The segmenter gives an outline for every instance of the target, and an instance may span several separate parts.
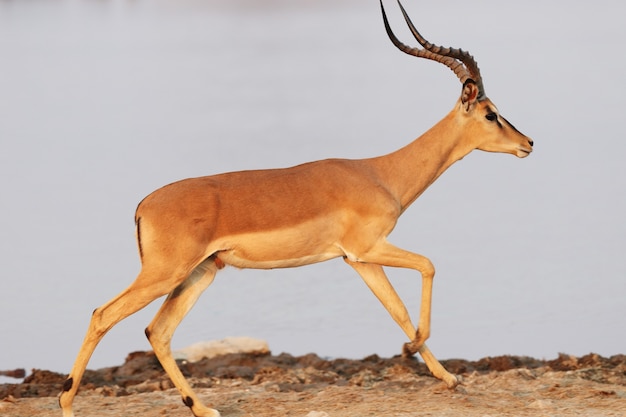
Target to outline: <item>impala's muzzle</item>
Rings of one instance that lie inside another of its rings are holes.
[[[533,147],[534,143],[532,139],[528,139],[528,145],[520,145],[517,149],[516,155],[521,158],[523,158],[527,156],[533,151]]]

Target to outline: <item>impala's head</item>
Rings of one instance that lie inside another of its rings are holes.
[[[399,49],[407,54],[440,62],[450,68],[460,80],[463,86],[461,95],[453,112],[455,116],[459,118],[466,133],[465,137],[472,141],[472,146],[483,151],[507,153],[513,154],[521,158],[528,156],[532,151],[533,141],[519,131],[503,117],[499,113],[497,108],[485,94],[482,79],[477,63],[469,53],[460,49],[441,47],[428,42],[415,28],[402,5],[398,2],[401,10],[409,28],[415,38],[424,49],[409,47],[398,40],[391,30],[382,1],[380,1],[386,31],[393,44]]]

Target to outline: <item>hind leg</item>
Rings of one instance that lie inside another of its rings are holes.
[[[59,399],[59,404],[62,408],[64,417],[73,417],[72,403],[87,365],[97,345],[106,333],[117,323],[141,309],[157,298],[171,292],[167,279],[161,281],[148,278],[149,274],[142,270],[137,278],[130,286],[109,302],[94,310],[87,332],[72,369],[67,379],[63,385],[63,389]]]
[[[198,266],[190,276],[173,291],[169,295],[160,309],[146,330],[146,334],[153,348],[156,355],[164,369],[182,396],[184,404],[189,407],[194,415],[198,417],[219,417],[219,412],[213,409],[204,407],[186,380],[172,356],[170,343],[175,330],[185,316],[193,306],[203,291],[212,283],[218,268],[213,259],[208,259]]]

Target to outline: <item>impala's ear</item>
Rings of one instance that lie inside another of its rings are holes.
[[[470,111],[473,107],[477,100],[479,94],[479,90],[476,84],[473,79],[469,79],[464,82],[461,98],[462,103],[466,111]]]

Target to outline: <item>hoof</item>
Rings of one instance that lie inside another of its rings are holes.
[[[445,375],[442,379],[446,384],[448,388],[452,390],[456,388],[458,385],[462,384],[462,380],[460,376],[458,376],[451,374],[447,374],[449,375]]]
[[[201,409],[199,410],[191,409],[194,416],[199,417],[220,417],[220,413],[216,410],[211,408],[201,407]]]

